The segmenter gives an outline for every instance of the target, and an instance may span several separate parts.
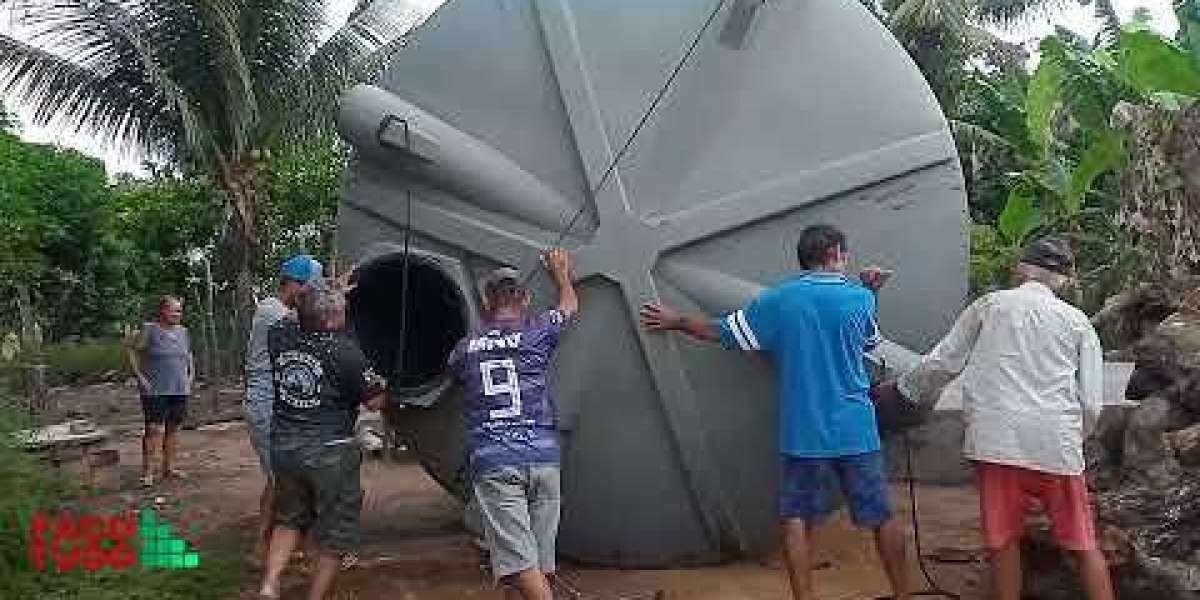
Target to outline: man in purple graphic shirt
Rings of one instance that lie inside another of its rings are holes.
[[[543,262],[558,287],[558,306],[539,314],[530,311],[531,293],[522,285],[520,272],[508,267],[494,270],[484,282],[485,315],[480,327],[460,341],[449,358],[450,367],[467,389],[466,425],[468,430],[469,466],[474,494],[479,504],[495,581],[504,584],[505,598],[516,600],[553,600],[548,577],[555,572],[555,545],[560,509],[559,471],[560,453],[556,422],[556,408],[548,386],[548,369],[564,326],[578,310],[578,299],[573,286],[570,255],[564,250],[553,249],[543,255]]]

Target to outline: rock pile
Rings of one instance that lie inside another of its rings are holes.
[[[1096,506],[1103,542],[1115,570],[1121,599],[1200,599],[1200,306],[1195,301],[1196,282],[1174,282],[1171,287],[1147,284],[1113,298],[1095,320],[1108,348],[1118,348],[1110,358],[1135,361],[1137,367],[1127,389],[1127,397],[1140,403],[1134,408],[1108,412],[1087,449],[1089,471],[1096,494]],[[1060,597],[1080,597],[1075,589]],[[1038,597],[1051,597],[1055,594],[1040,593]],[[1032,584],[1030,591],[1044,586]]]

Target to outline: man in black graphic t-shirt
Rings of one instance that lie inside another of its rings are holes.
[[[321,599],[329,592],[340,568],[342,556],[354,551],[359,541],[359,518],[362,502],[360,478],[361,453],[353,434],[360,403],[375,411],[381,407],[385,397],[383,380],[375,375],[359,346],[345,332],[345,300],[341,293],[324,282],[310,283],[297,299],[298,322],[282,321],[269,331],[268,342],[275,392],[271,433],[272,466],[275,472],[278,501],[278,516],[261,591],[262,597],[278,597],[280,575],[297,543],[302,530],[313,529],[320,553],[317,567],[313,575],[308,598]]]

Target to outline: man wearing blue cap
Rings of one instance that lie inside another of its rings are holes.
[[[269,546],[275,511],[275,494],[270,462],[270,430],[274,389],[267,341],[270,328],[284,318],[294,318],[293,311],[296,297],[309,282],[320,279],[323,274],[322,264],[308,254],[299,254],[282,262],[279,287],[276,294],[263,299],[256,307],[246,351],[246,390],[244,405],[250,440],[267,480],[260,498],[260,527],[257,545],[257,555],[263,556]]]

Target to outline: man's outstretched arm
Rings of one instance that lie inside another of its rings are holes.
[[[578,312],[579,308],[578,296],[573,284],[573,280],[570,255],[566,250],[555,248],[543,254],[543,263],[553,278],[558,289],[558,300],[557,309],[565,318],[569,318]]]
[[[642,326],[651,331],[680,331],[694,338],[711,342],[720,342],[720,334],[713,320],[705,315],[694,315],[682,314],[670,307],[659,302],[651,302],[643,305],[640,314]]]

